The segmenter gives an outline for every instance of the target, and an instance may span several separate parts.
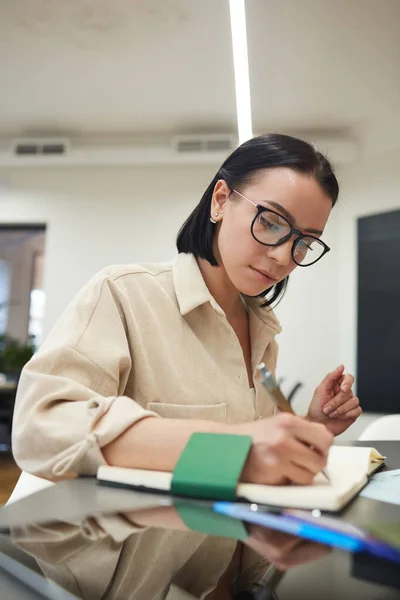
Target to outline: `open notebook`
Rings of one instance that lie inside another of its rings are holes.
[[[321,474],[316,476],[311,486],[300,486],[294,485],[274,486],[240,483],[237,487],[237,498],[260,504],[265,504],[273,506],[338,511],[354,497],[367,483],[369,475],[376,471],[384,463],[384,457],[376,449],[367,447],[339,446],[332,446],[329,453],[328,464],[326,470],[330,478],[330,482]],[[156,471],[105,466],[100,466],[97,473],[98,480],[104,483],[115,484],[148,491],[169,492],[171,487],[172,473]]]

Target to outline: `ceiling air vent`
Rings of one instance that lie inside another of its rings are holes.
[[[50,155],[59,156],[63,156],[68,152],[69,146],[69,140],[65,139],[33,138],[35,139],[18,139],[13,141],[12,146],[12,153],[17,156],[21,156],[25,157],[32,156],[52,156]]]
[[[191,152],[199,152],[203,151],[203,145],[201,140],[193,138],[194,139],[181,139],[177,141],[176,148],[177,151],[182,153]]]
[[[185,135],[173,137],[172,144],[177,153],[197,153],[220,152],[228,152],[236,147],[236,141],[234,137],[229,135],[216,135]]]
[[[17,144],[14,148],[14,153],[18,155],[34,155],[38,154],[38,148],[37,144],[27,143],[22,142],[22,143]]]
[[[218,151],[228,151],[232,150],[235,146],[232,139],[228,137],[223,138],[215,139],[208,139],[206,142],[207,151],[213,152]]]

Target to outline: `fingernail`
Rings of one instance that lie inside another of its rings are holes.
[[[346,383],[345,385],[341,386],[341,390],[344,392],[350,391],[349,390],[350,388],[349,387]]]
[[[325,414],[329,414],[333,409],[334,408],[330,405],[328,405],[323,408],[323,413]]]
[[[339,415],[338,411],[335,411],[329,415],[331,418],[334,418],[338,416]]]

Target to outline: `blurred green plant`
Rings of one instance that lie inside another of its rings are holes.
[[[7,335],[0,335],[0,372],[7,375],[18,376],[24,366],[30,359],[33,355],[35,351],[35,347],[31,338],[29,338],[27,342],[21,342]]]

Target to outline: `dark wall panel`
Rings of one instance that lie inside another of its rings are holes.
[[[358,220],[358,335],[357,358],[357,388],[363,410],[375,412],[400,413],[400,210],[391,212],[365,217]]]

